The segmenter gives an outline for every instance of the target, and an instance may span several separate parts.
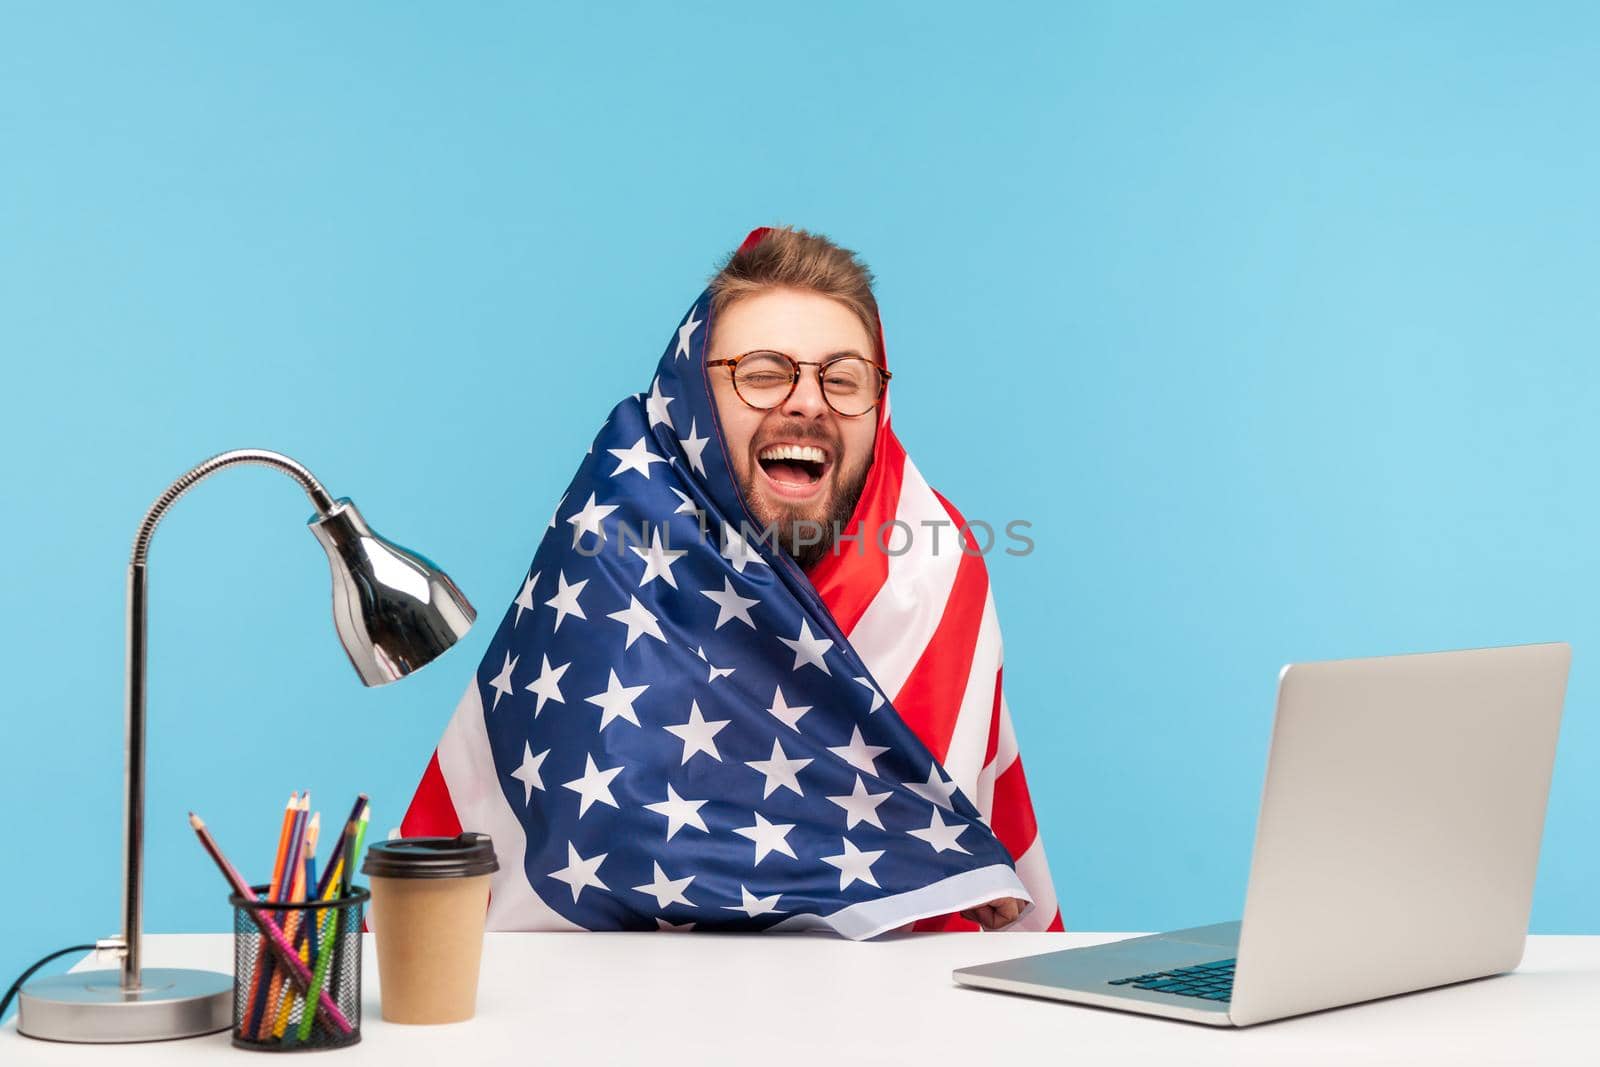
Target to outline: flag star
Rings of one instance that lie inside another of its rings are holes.
[[[610,473],[613,478],[629,470],[636,471],[648,479],[650,475],[649,468],[651,463],[666,462],[664,458],[650,451],[647,446],[646,437],[641,436],[635,444],[627,449],[608,449],[607,451],[619,460],[617,468]]]
[[[760,555],[731,524],[724,522],[723,527],[724,544],[721,553],[729,561],[736,571],[742,574],[747,564],[758,564],[766,566],[766,562]]]
[[[666,840],[670,841],[678,830],[685,826],[692,826],[704,832],[709,832],[698,809],[709,801],[703,800],[691,800],[680,797],[669,782],[667,788],[667,799],[663,801],[644,805],[647,810],[663,816],[667,819]]]
[[[598,730],[603,731],[610,722],[618,718],[624,719],[636,726],[640,725],[633,704],[637,697],[649,688],[648,684],[635,686],[622,686],[614,669],[609,672],[608,686],[605,692],[586,697],[586,701],[599,707],[602,715]]]
[[[565,578],[564,571],[558,571],[558,593],[544,604],[556,610],[556,618],[553,630],[558,630],[563,620],[570,614],[582,619],[587,618],[579,603],[578,598],[589,580],[585,579],[569,584]]]
[[[654,896],[658,907],[663,909],[672,904],[681,904],[693,907],[694,903],[685,896],[683,892],[694,879],[694,874],[680,879],[668,879],[658,862],[653,862],[653,883],[632,887],[635,891]]]
[[[688,553],[683,549],[667,549],[662,543],[660,526],[652,530],[652,540],[648,549],[635,546],[629,546],[630,551],[645,561],[645,569],[639,583],[640,588],[659,577],[664,579],[668,585],[676,589],[678,584],[671,570],[671,564]]]
[[[942,780],[937,764],[930,764],[929,777],[925,783],[904,783],[906,788],[934,804],[948,811],[953,811],[954,807],[951,798],[957,787],[954,781],[946,782]]]
[[[888,750],[888,746],[875,746],[866,744],[862,736],[859,726],[854,726],[850,743],[844,746],[830,746],[829,750],[856,768],[874,776],[878,776],[875,766],[875,758]]]
[[[681,502],[672,514],[687,514],[699,516],[701,513],[691,498],[676,487],[669,487],[671,492],[678,497]]]
[[[752,865],[758,865],[768,855],[773,852],[779,852],[797,860],[798,858],[786,839],[787,833],[794,828],[794,824],[777,824],[769,822],[760,812],[754,812],[755,825],[746,827],[734,828],[733,832],[749,839],[755,843],[755,857]]]
[[[680,924],[675,924],[668,921],[663,918],[658,917],[656,919],[658,931],[663,932],[686,932],[694,929],[695,923],[691,921]]]
[[[597,876],[598,869],[608,854],[602,853],[586,859],[580,855],[573,844],[569,840],[568,849],[568,865],[551,873],[549,876],[566,883],[571,887],[573,902],[577,903],[582,890],[590,886],[603,890],[610,890]]]
[[[884,855],[884,850],[863,851],[858,849],[848,838],[841,838],[844,850],[840,855],[819,857],[825,862],[840,869],[840,890],[844,890],[855,881],[861,881],[876,888],[882,888],[871,873],[871,865]]]
[[[688,457],[691,468],[703,477],[706,475],[703,459],[703,453],[710,439],[706,436],[697,435],[697,420],[692,418],[690,433],[688,437],[680,437],[680,443]]]
[[[872,793],[868,792],[860,775],[858,774],[851,794],[842,796],[831,796],[826,798],[846,811],[847,830],[854,828],[859,822],[866,822],[880,829],[884,829],[876,810],[891,794],[887,791],[880,793]]]
[[[875,713],[884,703],[884,697],[870,679],[864,676],[855,676],[854,681],[866,688],[871,694],[871,702],[868,713]]]
[[[568,517],[566,521],[574,527],[572,538],[574,547],[578,545],[583,534],[590,533],[597,535],[601,543],[607,538],[602,525],[603,520],[619,508],[615,505],[598,505],[595,494],[591,493],[587,502],[579,511]]]
[[[739,910],[745,912],[749,917],[754,918],[764,914],[785,914],[775,906],[780,898],[781,894],[775,894],[769,897],[756,897],[741,883],[742,904],[738,905],[724,906],[724,910]]]
[[[790,759],[783,751],[779,742],[775,737],[770,760],[746,761],[746,765],[762,774],[765,778],[763,798],[769,797],[777,788],[788,788],[798,796],[804,796],[797,779],[798,772],[811,763],[812,758]]]
[[[586,755],[586,769],[583,777],[564,783],[564,787],[580,794],[580,804],[579,817],[586,813],[590,806],[597,801],[616,808],[618,805],[611,792],[610,783],[622,770],[621,766],[602,771],[598,769],[591,755]]]
[[[932,817],[928,828],[907,830],[907,834],[925,841],[937,852],[951,850],[970,854],[968,850],[959,844],[957,839],[969,827],[962,823],[948,824],[944,823],[937,807],[931,811]]]
[[[692,756],[702,752],[720,762],[721,758],[714,741],[715,735],[729,724],[730,720],[705,721],[696,701],[692,700],[689,718],[686,723],[666,726],[665,730],[681,739],[683,746],[680,765],[688,763]]]
[[[697,327],[702,324],[702,320],[695,320],[694,315],[694,308],[692,307],[685,321],[678,329],[678,343],[675,358],[684,358],[691,355],[690,345],[691,339]]]
[[[536,788],[543,791],[544,787],[540,769],[545,759],[549,754],[548,749],[535,756],[531,752],[531,747],[525,740],[525,752],[520,766],[512,772],[510,776],[522,782],[525,789],[525,805],[530,802],[532,791]]]
[[[701,594],[718,605],[718,616],[713,628],[717,629],[730,620],[737,619],[754,629],[755,625],[749,613],[749,608],[761,602],[758,598],[746,598],[739,595],[734,589],[729,578],[723,575],[724,587],[721,591],[705,589],[700,590]]]
[[[611,613],[606,617],[626,624],[628,631],[624,649],[630,648],[637,638],[643,634],[647,634],[665,643],[666,639],[660,627],[656,616],[652,613],[635,597],[630,596],[630,606],[626,609]]]
[[[503,665],[498,675],[489,682],[489,686],[496,692],[491,705],[491,711],[497,708],[498,702],[501,697],[510,695],[513,690],[512,681],[512,674],[517,664],[519,657],[513,656],[507,651]]]
[[[819,668],[826,674],[831,674],[822,657],[834,645],[831,640],[814,636],[811,632],[807,620],[802,618],[800,632],[796,639],[778,638],[781,642],[790,648],[796,654],[792,670],[797,670],[804,665],[813,665]]]
[[[559,687],[560,680],[571,664],[564,664],[553,668],[546,654],[542,658],[541,674],[535,681],[525,686],[525,690],[535,693],[537,697],[535,712],[536,719],[548,699],[563,704],[564,699]]]
[[[773,705],[767,709],[772,714],[791,729],[798,732],[798,720],[811,710],[813,706],[791,706],[787,704],[780,687],[776,687]]]
[[[567,497],[568,493],[563,493],[554,510],[546,527],[550,529],[555,528],[557,516],[561,507],[564,503]],[[589,449],[592,451],[592,441]]]
[[[649,423],[651,427],[664,423],[669,429],[675,429],[667,406],[677,398],[665,396],[661,393],[659,376],[653,381],[650,395],[645,400]]]
[[[696,655],[706,663],[709,669],[708,683],[732,674],[737,668],[722,668],[711,664],[702,647],[696,647]]]
[[[525,581],[521,590],[514,601],[517,609],[513,623],[514,627],[520,623],[520,618],[523,612],[534,610],[535,605],[531,596],[540,576],[539,572],[533,572]]]

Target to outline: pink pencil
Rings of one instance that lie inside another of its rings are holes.
[[[261,932],[267,936],[274,954],[302,992],[308,991],[312,982],[312,974],[277,924],[256,908],[247,908],[248,913]],[[200,841],[236,894],[248,902],[257,904],[258,898],[233,865],[227,860],[199,817],[191,812],[189,820]],[[325,990],[317,998],[317,1010],[342,1034],[349,1034],[354,1028]]]

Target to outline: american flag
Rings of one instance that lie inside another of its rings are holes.
[[[864,535],[804,573],[784,551],[758,537],[725,455],[704,360],[712,299],[708,288],[694,303],[665,348],[648,391],[627,397],[611,411],[549,522],[527,572],[433,755],[400,829],[408,837],[477,830],[492,835],[502,865],[492,881],[489,929],[829,930],[858,940],[896,929],[973,929],[959,911],[1006,895],[1032,901],[1011,930],[1060,930],[1061,923],[1003,691],[1001,637],[982,554],[960,552],[953,536],[962,516],[925,483],[891,429],[887,395],[879,409],[874,461],[849,531]],[[877,547],[876,532],[892,518],[911,525],[910,550],[893,556]],[[952,522],[936,544],[922,521]]]

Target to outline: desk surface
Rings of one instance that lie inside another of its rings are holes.
[[[529,1062],[559,1064],[747,1064],[752,1065],[823,1064],[1176,1063],[1200,1065],[1390,1063],[1592,1065],[1600,1035],[1600,937],[1533,936],[1520,970],[1508,975],[1234,1031],[957,987],[949,976],[954,967],[1116,939],[1120,934],[918,934],[862,943],[815,935],[495,933],[487,935],[476,1020],[447,1026],[409,1027],[382,1022],[370,936],[365,950],[363,1042],[331,1056],[330,1061],[406,1064]],[[9,1064],[176,1064],[271,1055],[232,1049],[227,1033],[175,1042],[117,1046],[62,1045],[22,1038],[8,1022],[0,1039],[0,1061]],[[150,935],[145,942],[149,965],[230,970],[231,935]]]

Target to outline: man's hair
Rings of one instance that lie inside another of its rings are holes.
[[[736,301],[771,288],[785,287],[812,291],[842,303],[860,319],[878,350],[882,344],[878,328],[878,307],[872,290],[873,274],[855,252],[844,248],[825,237],[793,226],[774,226],[755,245],[731,253],[711,280],[713,320]],[[868,357],[877,358],[876,351]]]

